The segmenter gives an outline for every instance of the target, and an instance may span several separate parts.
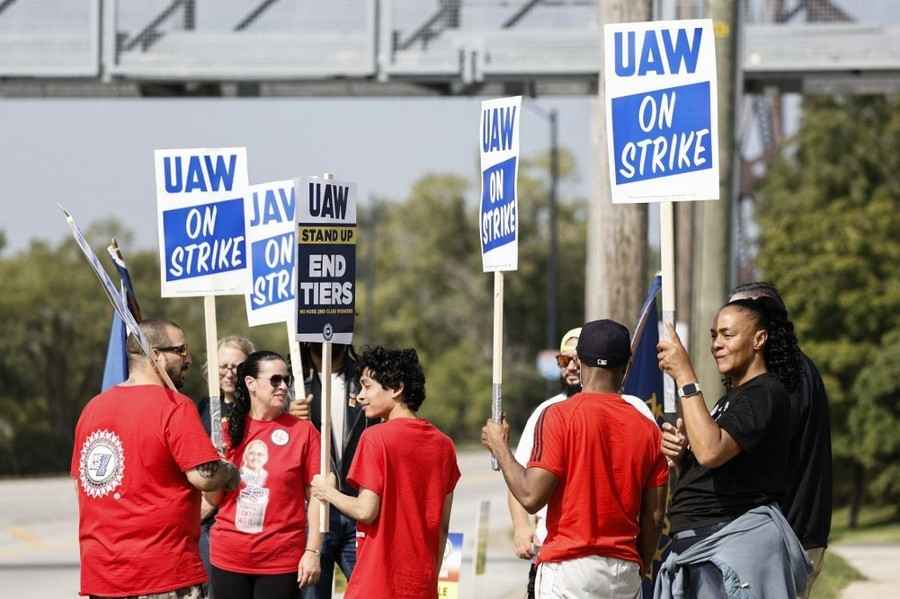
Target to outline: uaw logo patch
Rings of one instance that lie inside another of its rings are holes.
[[[123,446],[118,436],[114,432],[101,429],[93,433],[85,440],[80,453],[80,480],[83,491],[89,496],[97,498],[108,495],[122,483],[125,465]]]

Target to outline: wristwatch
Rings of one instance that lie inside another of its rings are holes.
[[[697,382],[693,382],[680,387],[678,390],[678,395],[680,399],[700,394],[702,391],[700,386]]]

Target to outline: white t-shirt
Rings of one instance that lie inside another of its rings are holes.
[[[530,459],[534,442],[534,433],[537,422],[546,408],[567,399],[566,395],[561,393],[540,403],[529,417],[524,428],[514,455],[517,462],[526,467]],[[536,520],[535,538],[542,545],[548,533],[546,527],[547,506],[545,506],[535,514]],[[651,421],[656,423],[656,419],[644,401],[634,395],[621,395],[625,400]]]

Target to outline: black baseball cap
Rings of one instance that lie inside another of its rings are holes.
[[[616,368],[626,365],[631,356],[630,337],[628,329],[624,326],[612,320],[604,319],[589,322],[582,327],[576,350],[578,357],[582,364],[591,367]]]

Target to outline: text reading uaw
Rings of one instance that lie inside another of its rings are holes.
[[[300,284],[300,303],[305,306],[319,306],[354,305],[354,274],[351,267],[355,254],[347,251],[355,242],[355,230],[353,225],[326,225],[301,226],[299,233],[299,244],[308,248]],[[308,193],[308,213],[313,218],[346,221],[350,186],[310,182]]]

